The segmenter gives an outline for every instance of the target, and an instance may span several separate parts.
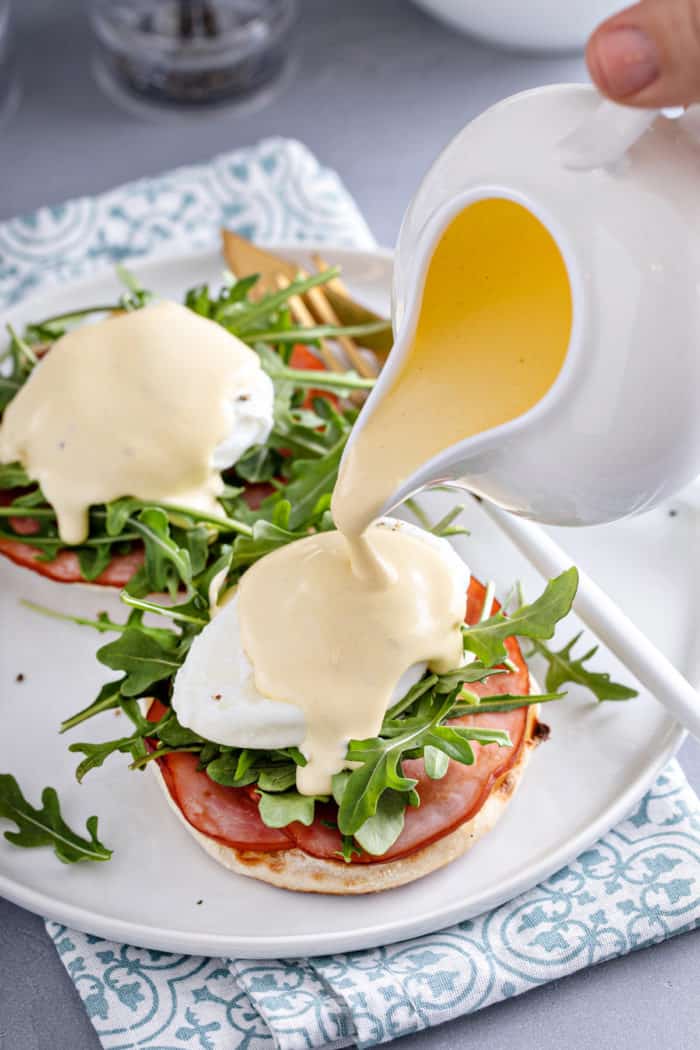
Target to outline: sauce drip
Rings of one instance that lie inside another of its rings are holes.
[[[337,532],[318,533],[282,548],[256,562],[244,575],[239,586],[238,608],[243,647],[253,666],[256,687],[266,698],[295,704],[305,713],[306,735],[301,748],[309,763],[297,769],[297,787],[302,794],[321,795],[330,793],[332,775],[344,768],[347,742],[377,735],[397,682],[410,666],[423,661],[439,673],[459,667],[462,657],[462,629],[469,572],[455,553],[449,559],[438,540],[397,523],[372,525],[366,538],[392,577],[387,586],[368,586],[366,580],[353,572],[344,538]]]
[[[88,534],[88,507],[125,496],[180,504],[209,513],[222,514],[216,498],[224,488],[220,475],[212,466],[213,452],[231,428],[231,399],[254,383],[261,371],[258,356],[219,325],[175,303],[165,301],[128,314],[82,326],[59,339],[6,409],[0,430],[0,462],[19,461],[33,480],[37,481],[56,512],[61,539],[68,544],[80,544]]]

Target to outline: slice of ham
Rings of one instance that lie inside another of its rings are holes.
[[[391,848],[379,858],[368,854],[353,855],[353,863],[373,863],[405,857],[439,839],[474,817],[485,802],[495,784],[514,764],[523,744],[527,720],[527,708],[520,708],[512,712],[467,716],[450,721],[456,725],[475,725],[509,731],[513,748],[500,748],[494,744],[483,746],[473,742],[475,761],[471,767],[450,760],[447,773],[439,780],[432,780],[426,775],[422,758],[402,762],[403,775],[417,780],[416,789],[420,798],[420,807],[406,809],[403,831]],[[342,848],[341,833],[327,825],[336,821],[337,810],[329,805],[310,827],[295,823],[288,827],[297,845],[307,853],[323,859],[338,859]]]
[[[77,554],[73,551],[65,549],[60,551],[52,561],[41,561],[42,551],[20,541],[0,539],[0,553],[22,567],[27,568],[59,583],[70,584],[90,582],[97,585],[121,588],[125,587],[138,568],[143,564],[144,554],[140,547],[132,550],[125,554],[115,555],[104,571],[94,580],[86,582],[81,573]]]
[[[503,713],[471,715],[452,720],[454,724],[473,725],[508,730],[512,743],[512,748],[474,744],[475,762],[470,767],[451,760],[447,772],[441,780],[432,780],[427,776],[421,759],[403,761],[404,774],[415,779],[422,805],[406,810],[404,830],[394,845],[381,857],[353,856],[353,863],[375,863],[406,856],[448,834],[477,813],[495,785],[516,762],[525,741],[528,715],[526,707]],[[270,845],[259,844],[267,840],[261,829],[262,821],[253,822],[251,806],[258,812],[253,793],[249,788],[224,788],[212,783],[206,774],[196,770],[197,760],[191,755],[182,753],[163,757],[159,763],[171,795],[189,822],[198,830],[234,848],[272,851],[296,846],[309,854],[320,858],[338,860],[343,842],[339,832],[327,824],[335,824],[338,809],[332,804],[317,806],[315,822],[309,827],[294,822],[280,833],[271,828]],[[517,670],[490,677],[480,684],[478,690],[481,696],[500,695],[507,692],[529,693],[529,680],[527,667],[516,639],[508,639],[507,651]],[[473,624],[479,619],[485,596],[485,587],[472,578],[468,593],[466,622]],[[148,716],[156,720],[166,708],[154,703]],[[494,601],[493,613],[501,607]]]
[[[216,783],[204,773],[197,770],[198,759],[195,754],[180,751],[158,760],[169,792],[188,822],[199,831],[228,845],[235,844],[238,848],[262,851],[274,851],[292,847],[293,841],[285,831],[267,827],[260,817],[257,803],[245,789],[226,787]],[[167,709],[156,701],[148,711],[149,721],[157,721]]]
[[[56,557],[49,561],[42,561],[43,550],[19,540],[0,538],[0,553],[19,565],[60,583],[86,583],[81,571],[77,554],[69,549],[60,550]],[[128,553],[114,555],[106,569],[94,580],[89,582],[102,586],[123,588],[143,563],[144,553],[141,543],[134,543]],[[8,519],[13,530],[21,536],[35,535],[40,527],[36,518],[18,516]],[[0,505],[9,506],[22,490],[0,491]]]
[[[198,759],[192,754],[183,752],[169,755],[160,762],[167,767],[166,781],[171,794],[188,822],[199,831],[228,845],[235,844],[238,848],[263,851],[275,851],[288,848],[294,843],[284,830],[268,828],[260,817],[257,803],[243,790],[218,785],[204,773],[197,771]]]

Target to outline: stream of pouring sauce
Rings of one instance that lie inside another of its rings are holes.
[[[402,532],[372,525],[401,484],[436,453],[461,440],[516,418],[535,405],[553,384],[566,357],[572,321],[571,292],[565,263],[551,234],[527,209],[509,200],[492,198],[472,205],[456,217],[441,238],[429,266],[417,330],[404,363],[392,387],[359,424],[343,460],[332,503],[332,513],[339,532],[321,534],[293,544],[255,564],[243,578],[239,592],[242,642],[254,669],[256,686],[263,695],[297,704],[305,713],[306,737],[301,748],[309,763],[297,772],[297,788],[304,794],[328,794],[332,774],[344,767],[347,742],[378,734],[393,686],[407,668],[423,660],[436,672],[456,668],[462,661],[461,625],[464,615],[464,594],[448,561],[432,546]]]
[[[217,496],[223,491],[223,482],[212,462],[214,451],[230,429],[233,398],[256,383],[261,373],[258,355],[219,325],[174,302],[164,301],[137,311],[79,327],[58,340],[5,411],[0,432],[0,462],[21,462],[30,478],[38,482],[57,516],[60,537],[68,544],[80,544],[88,534],[88,507],[125,496],[178,504],[221,517]]]

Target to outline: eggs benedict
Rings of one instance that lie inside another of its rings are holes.
[[[185,292],[184,303],[157,301],[127,271],[117,270],[128,291],[113,305],[74,309],[27,325],[22,336],[9,325],[10,343],[0,355],[0,555],[62,583],[93,582],[142,594],[189,589],[209,558],[218,558],[216,544],[252,534],[253,512],[291,477],[299,462],[322,454],[350,428],[339,399],[346,393],[370,388],[374,382],[350,372],[327,375],[318,355],[306,345],[306,331],[293,328],[288,299],[333,278],[336,269],[299,279],[273,294],[253,295],[258,277],[227,278],[219,290],[201,284]],[[315,413],[320,398],[333,408],[333,417]],[[388,326],[376,322],[352,328],[355,334]],[[323,337],[344,329],[325,325]]]
[[[6,409],[0,428],[0,463],[20,463],[30,480],[37,483],[56,513],[59,537],[68,545],[79,545],[88,537],[88,508],[127,496],[163,503],[172,503],[215,514],[222,511],[216,499],[224,489],[220,471],[233,465],[248,448],[266,440],[272,425],[273,387],[255,352],[215,323],[174,302],[164,301],[124,315],[80,327],[59,338]]]
[[[458,624],[446,617],[437,630],[444,642],[464,633],[462,620],[477,630],[486,611],[498,616],[499,606],[447,543],[409,525],[385,522],[376,526],[383,555],[393,564],[408,551],[416,557],[411,576],[422,597],[408,598],[408,609],[380,621],[372,599],[357,624],[357,604],[340,600],[336,617],[317,634],[301,639],[310,621],[303,618],[293,646],[269,649],[280,682],[289,681],[282,700],[263,674],[259,683],[241,640],[241,593],[232,599],[196,637],[173,683],[170,712],[160,700],[149,704],[154,731],[149,759],[173,812],[204,849],[227,868],[292,890],[353,894],[392,888],[416,879],[460,856],[495,824],[517,788],[533,748],[547,732],[537,720],[538,701],[554,697],[537,693],[515,637],[504,641],[508,666],[486,667],[461,645],[444,655],[443,674],[431,672],[426,663],[436,664],[425,626],[431,603],[420,581],[421,546],[430,552],[424,560],[451,591]],[[281,572],[275,626],[289,627],[288,610],[305,601],[286,592],[291,580]],[[172,739],[167,722],[174,717],[193,734],[186,739],[195,754],[157,743],[160,724],[163,739]],[[339,554],[335,542],[322,555],[301,541],[302,560],[323,563]],[[298,694],[293,686],[303,675],[307,682]],[[257,563],[274,569],[275,555]],[[310,701],[315,684],[321,704]],[[329,646],[331,627],[337,644]]]

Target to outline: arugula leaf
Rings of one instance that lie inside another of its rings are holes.
[[[204,745],[205,739],[190,729],[181,725],[175,716],[175,712],[171,710],[158,725],[157,734],[159,740],[168,746],[175,748],[184,747],[195,744]],[[153,724],[149,723],[147,731],[153,731]]]
[[[0,489],[5,490],[10,489],[27,487],[33,483],[19,463],[12,463],[14,464],[0,465]]]
[[[255,339],[261,342],[280,343],[313,343],[326,338],[332,339],[338,337],[359,338],[390,332],[391,326],[389,321],[380,320],[352,325],[323,324],[284,329],[277,328],[267,331],[256,329],[254,333]],[[333,374],[344,378],[336,381],[331,388],[331,382],[327,384],[329,388],[342,390],[348,388],[350,380],[355,388],[370,389],[375,380],[360,377],[353,371]]]
[[[256,445],[251,448],[237,462],[235,468],[238,476],[251,483],[258,483],[270,481],[279,473],[282,462],[282,458],[278,452],[266,445]]]
[[[268,827],[275,828],[282,828],[293,822],[297,821],[309,827],[313,822],[315,810],[315,798],[311,796],[303,796],[295,791],[291,791],[279,793],[268,793],[260,790],[259,809],[261,818]]]
[[[638,696],[637,690],[612,680],[609,673],[595,671],[584,666],[598,651],[599,645],[594,646],[576,660],[572,655],[572,650],[583,634],[582,630],[559,650],[552,650],[537,639],[532,640],[533,650],[545,658],[548,664],[545,685],[548,690],[555,690],[566,683],[574,683],[582,686],[592,692],[599,702],[608,701],[624,701]]]
[[[139,733],[109,741],[93,743],[89,742],[76,742],[68,746],[69,752],[82,754],[85,756],[76,769],[75,775],[78,782],[82,782],[87,773],[94,769],[101,767],[110,756],[115,753],[131,754],[135,758],[141,757],[145,752],[145,746]]]
[[[437,523],[433,524],[430,520],[420,504],[415,498],[410,498],[404,501],[404,505],[411,511],[421,526],[427,531],[439,537],[447,537],[457,535],[470,535],[469,530],[464,527],[452,525],[454,521],[461,515],[465,508],[463,504],[456,505],[441,518]]]
[[[374,856],[380,856],[386,853],[399,837],[403,829],[406,805],[406,794],[389,789],[383,793],[378,802],[375,813],[365,821],[355,833],[354,838],[364,851]]]
[[[30,490],[14,498],[9,506],[13,508],[22,508],[22,512],[26,513],[25,509],[38,508],[45,504],[45,498],[38,485],[34,485]],[[50,517],[47,513],[45,516]]]
[[[199,576],[206,568],[209,554],[209,533],[206,527],[190,521],[186,527],[173,527],[172,532],[173,539],[182,550],[186,551],[189,557],[191,577]]]
[[[446,752],[430,744],[426,744],[424,748],[423,758],[425,771],[428,777],[435,780],[442,779],[446,774],[449,764],[449,757]]]
[[[407,794],[387,788],[380,797],[374,815],[368,818],[354,834],[354,840],[363,850],[372,855],[383,855],[391,846],[403,831]],[[333,776],[333,798],[340,808],[352,774],[347,770]],[[347,862],[352,856],[346,856],[347,852],[344,841],[343,856]]]
[[[76,549],[80,570],[83,577],[88,582],[97,579],[108,566],[113,558],[109,544],[92,547],[80,547]]]
[[[505,640],[516,635],[536,639],[547,639],[553,636],[556,623],[569,613],[578,585],[578,573],[575,567],[571,567],[559,576],[549,581],[542,595],[531,604],[522,606],[508,618],[500,611],[483,622],[463,629],[464,649],[473,652],[485,666],[494,666],[506,657]]]
[[[224,786],[241,787],[256,782],[258,775],[258,771],[254,764],[256,756],[255,752],[245,749],[238,753],[234,751],[223,754],[205,763],[206,773],[214,781]],[[204,755],[202,751],[201,763],[203,763]]]
[[[425,742],[443,751],[448,757],[466,765],[473,765],[475,756],[468,737],[468,732],[460,731],[463,727],[439,725],[426,734]]]
[[[162,508],[152,507],[141,511],[137,518],[130,518],[132,526],[143,538],[145,550],[145,573],[157,591],[169,591],[174,597],[181,582],[189,587],[192,580],[192,566],[189,552],[176,544],[171,537],[168,515]]]
[[[167,617],[176,622],[181,622],[196,625],[200,627],[206,626],[209,621],[209,611],[207,602],[196,592],[189,601],[175,605],[164,605],[144,599],[135,597],[125,591],[120,596],[122,601],[128,606],[143,612],[148,612]]]
[[[120,297],[120,308],[128,312],[143,308],[153,299],[152,294],[144,288],[136,277],[125,267],[121,264],[117,264],[115,268],[117,276],[126,289],[126,292]]]
[[[105,529],[108,536],[116,537],[123,531],[131,515],[139,509],[141,505],[139,500],[129,497],[124,497],[106,504],[105,511],[106,515],[105,522]]]
[[[355,842],[353,836],[347,835],[342,835],[342,846],[340,851],[337,851],[338,856],[348,864],[352,862],[353,855],[361,856],[364,851]]]
[[[13,348],[18,354],[24,358],[29,368],[33,368],[38,362],[36,355],[29,343],[18,334],[10,323],[6,323],[6,328],[11,338],[11,344]]]
[[[404,751],[422,746],[424,739],[447,715],[453,704],[452,696],[442,700],[427,721],[416,726],[411,724],[405,731],[389,738],[378,737],[362,741],[350,740],[347,755],[349,761],[363,763],[353,770],[347,781],[339,809],[338,826],[342,834],[354,834],[376,811],[380,797],[388,787],[403,792],[409,791],[415,787],[416,780],[403,776],[398,764]]]
[[[261,790],[269,792],[282,792],[287,790],[293,786],[296,782],[296,765],[293,763],[282,764],[264,767],[260,770],[257,782]]]
[[[473,763],[474,757],[470,742],[477,742],[484,745],[496,744],[500,747],[513,747],[508,731],[471,726],[447,725],[439,725],[428,734],[428,740],[457,761],[468,765]]]
[[[248,295],[259,279],[259,275],[255,274],[236,280],[233,275],[227,274],[228,279],[215,298],[211,295],[208,285],[204,284],[191,289],[186,293],[185,305],[194,312],[200,315],[222,323],[225,321],[227,313],[232,313],[238,304],[245,304]],[[245,305],[240,305],[240,310],[244,309]]]
[[[246,334],[261,323],[265,323],[281,308],[285,307],[291,297],[302,295],[314,287],[326,283],[331,279],[338,276],[339,271],[336,267],[310,276],[296,279],[280,290],[262,296],[256,303],[245,303],[245,309],[236,313],[224,308],[217,319],[221,322],[227,321],[227,327],[235,334],[247,340]]]
[[[61,733],[68,731],[84,721],[102,712],[118,708],[120,704],[122,679],[116,681],[105,683],[100,690],[96,699],[89,705],[61,723],[60,728]]]
[[[149,687],[174,675],[180,667],[183,658],[177,650],[178,635],[171,633],[172,643],[166,644],[135,626],[126,629],[118,639],[100,648],[97,653],[98,660],[109,668],[127,672],[121,686],[122,695],[129,697],[136,697],[143,694]]]
[[[126,625],[117,623],[111,620],[106,612],[99,612],[95,619],[91,619],[60,612],[25,599],[20,599],[20,604],[34,611],[50,618],[70,622],[78,625],[91,627],[100,633],[104,633],[113,631],[120,632],[126,629]]]
[[[8,405],[18,392],[22,385],[21,381],[0,374],[0,413]]]
[[[467,714],[484,714],[509,711],[522,707],[558,701],[564,698],[567,694],[563,692],[555,693],[530,694],[523,696],[519,695],[503,694],[490,698],[481,699],[474,694],[467,694],[461,693],[457,702],[450,713],[450,717],[457,717]]]
[[[301,389],[320,389],[342,395],[350,391],[361,390],[370,391],[377,381],[373,378],[359,376],[357,372],[350,370],[343,372],[328,372],[293,368],[285,365],[279,355],[265,347],[264,342],[254,344],[265,370],[274,383],[285,382]],[[289,333],[279,333],[277,338],[291,337],[290,342],[308,342],[314,335],[307,330],[304,337],[303,330],[293,335]],[[350,334],[347,329],[337,329],[324,328],[318,338],[323,338],[333,334]],[[270,339],[273,333],[260,333],[257,338],[261,340]],[[380,331],[386,329],[386,324],[372,326],[372,331]],[[362,326],[362,331],[355,331],[355,334],[369,334],[366,326]]]
[[[345,444],[345,437],[324,456],[313,460],[297,460],[293,463],[291,474],[292,479],[285,489],[285,497],[292,505],[289,521],[289,528],[294,531],[324,511],[327,507],[320,508],[320,502],[325,497],[329,498],[335,485],[339,466]]]
[[[254,524],[252,537],[240,536],[234,541],[231,565],[232,569],[247,567],[265,555],[302,537],[303,533],[295,532],[285,529],[265,520],[259,520]]]
[[[437,693],[448,693],[461,686],[483,681],[492,677],[508,673],[506,668],[486,667],[478,660],[452,671],[439,676],[435,686]]]
[[[25,798],[14,776],[10,774],[0,774],[0,818],[13,822],[18,830],[4,832],[4,838],[15,846],[29,848],[52,846],[58,859],[67,864],[84,861],[108,861],[113,853],[98,840],[98,817],[92,816],[85,822],[89,838],[79,835],[70,828],[62,818],[57,794],[54,788],[46,787],[42,793],[42,808],[38,809],[31,806]]]

